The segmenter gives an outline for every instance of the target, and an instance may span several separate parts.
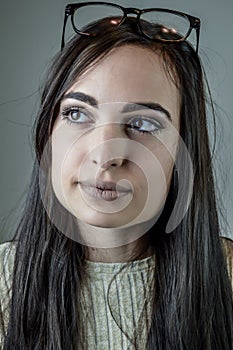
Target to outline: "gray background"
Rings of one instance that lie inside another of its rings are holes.
[[[37,0],[1,1],[0,22],[0,76],[1,82],[0,105],[0,157],[1,161],[0,184],[0,242],[9,239],[16,223],[20,211],[20,207],[31,172],[33,155],[30,135],[32,123],[38,107],[38,89],[50,60],[55,53],[59,50],[64,11],[65,5],[70,1],[54,0]],[[131,7],[165,7],[180,10],[201,18],[202,22],[200,45],[200,55],[207,74],[214,101],[217,105],[217,136],[215,166],[217,174],[216,181],[219,191],[219,203],[223,210],[223,218],[221,222],[221,234],[233,238],[233,169],[232,165],[233,153],[233,97],[232,93],[233,83],[233,70],[232,66],[233,50],[233,0],[169,0],[151,1],[115,0],[120,4]],[[225,219],[229,222],[227,226]]]

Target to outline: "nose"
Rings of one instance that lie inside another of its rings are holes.
[[[111,168],[115,168],[120,167],[126,162],[127,158],[127,141],[122,129],[123,129],[123,126],[119,124],[109,124],[100,126],[95,130],[92,136],[91,148],[90,157],[91,162],[100,168],[104,170]]]
[[[100,158],[96,157],[95,158],[97,159],[93,159],[93,163],[99,166],[104,170],[106,170],[111,167],[119,167],[123,165],[124,159],[122,158],[115,158],[109,157],[110,159],[106,161],[102,161]]]

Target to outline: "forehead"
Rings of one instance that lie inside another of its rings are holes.
[[[169,110],[171,114],[178,116],[180,101],[179,93],[173,81],[164,67],[162,58],[159,54],[145,48],[129,45],[113,49],[108,55],[78,78],[67,92],[72,92],[79,91],[95,97],[99,104],[114,102],[134,102],[139,101],[159,103]]]

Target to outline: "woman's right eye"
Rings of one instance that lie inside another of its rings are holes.
[[[62,119],[69,123],[70,124],[79,124],[90,123],[92,122],[92,118],[89,115],[87,111],[85,111],[85,109],[77,107],[73,107],[71,108],[64,108],[61,113]]]

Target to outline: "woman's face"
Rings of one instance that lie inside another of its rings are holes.
[[[151,51],[133,46],[125,46],[112,50],[107,57],[76,80],[72,86],[64,95],[60,105],[60,110],[53,129],[52,138],[52,183],[54,191],[60,203],[81,221],[94,226],[109,228],[124,227],[142,223],[156,217],[163,207],[169,188],[179,137],[179,95],[176,87],[164,70],[161,57]]]

